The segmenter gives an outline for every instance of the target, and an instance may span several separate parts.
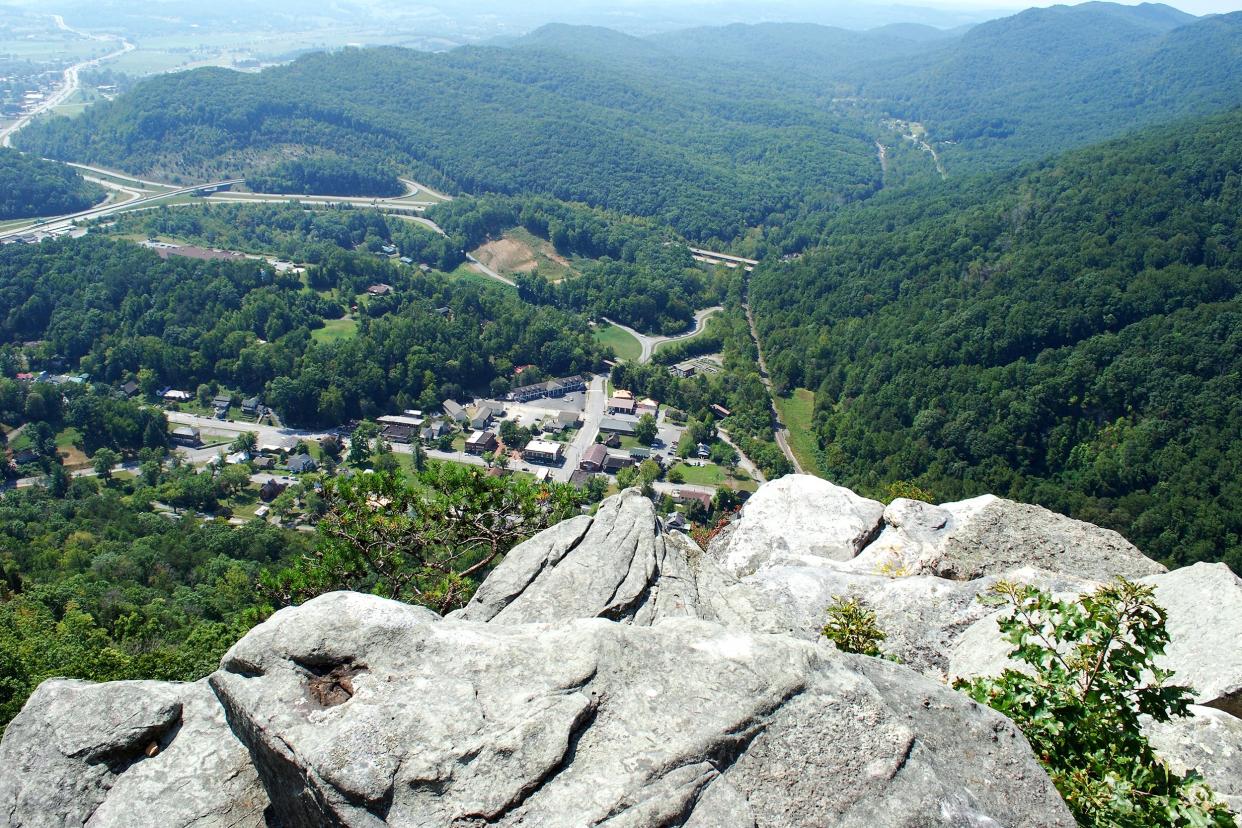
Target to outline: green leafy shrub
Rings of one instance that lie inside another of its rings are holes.
[[[1119,579],[1075,601],[1059,601],[1033,586],[1001,582],[982,600],[1014,609],[998,621],[1006,639],[1016,647],[1009,655],[1026,666],[1024,670],[1006,669],[999,678],[983,677],[957,682],[957,688],[1011,718],[1022,730],[1081,825],[1114,828],[1150,828],[1154,826],[1236,826],[1236,822],[1197,773],[1176,774],[1153,751],[1140,726],[1141,715],[1160,721],[1187,715],[1191,697],[1188,687],[1165,684],[1171,674],[1154,664],[1168,642],[1165,611],[1154,602],[1152,588]]]
[[[878,626],[875,613],[860,596],[834,596],[834,602],[827,609],[828,620],[820,634],[831,640],[841,651],[876,657],[884,657],[879,645],[888,637]]]

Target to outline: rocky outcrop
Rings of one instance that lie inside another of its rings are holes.
[[[899,666],[784,637],[751,635],[692,618],[668,619],[649,628],[594,619],[538,624],[434,623],[384,599],[338,593],[278,614],[235,645],[211,679],[235,730],[253,754],[278,811],[290,825],[371,825],[708,826],[1073,825],[1064,806],[1011,722]],[[360,623],[352,632],[325,621],[343,611]],[[332,676],[340,692],[322,691],[325,676]]]
[[[6,731],[0,749],[0,809],[8,827],[64,826],[163,828],[262,828],[268,800],[247,752],[230,731],[221,708],[205,681],[192,684],[149,682],[117,682],[101,684],[67,680],[52,680],[42,683]]]
[[[884,506],[819,478],[803,475],[790,475],[762,486],[748,501],[740,519],[715,539],[710,552],[725,571],[735,576],[749,575],[766,566],[806,564],[819,565],[830,562],[845,562],[855,557],[880,532]]]
[[[593,517],[584,516],[570,519],[514,548],[489,576],[466,607],[451,617],[461,620],[521,623],[599,617],[616,621],[649,625],[659,618],[695,615],[695,587],[686,560],[684,536],[665,536],[661,531],[652,502],[633,489],[605,501]]]
[[[1169,666],[1198,689],[1196,717],[1148,727],[1154,745],[1178,767],[1196,767],[1225,794],[1236,797],[1242,583],[1220,564],[1167,573],[1112,533],[1033,507],[985,497],[939,507],[906,500],[884,506],[814,478],[795,476],[765,485],[706,553],[681,533],[664,533],[650,502],[631,490],[605,501],[596,514],[567,520],[512,550],[466,607],[444,619],[427,610],[355,593],[334,593],[275,614],[234,646],[208,681],[195,684],[46,682],[9,727],[0,748],[0,809],[14,825],[288,826],[481,825],[729,826],[1072,825],[1068,813],[1011,723],[944,686],[948,677],[998,671],[1008,664],[993,612],[976,599],[1000,578],[1018,579],[1066,596],[1082,593],[1112,575],[1146,576],[1169,613]],[[874,609],[898,664],[839,653],[819,635],[827,605],[843,595],[862,595]]]
[[[1220,709],[1237,717],[1242,717],[1242,580],[1224,564],[1201,563],[1142,580],[1155,587],[1156,601],[1168,612],[1167,629],[1171,639],[1160,665],[1175,672],[1172,681],[1192,686],[1198,704]]]
[[[1191,706],[1191,716],[1160,723],[1149,721],[1144,722],[1144,731],[1154,749],[1177,773],[1198,770],[1207,782],[1235,814],[1242,815],[1242,720],[1214,708]]]
[[[1166,568],[1145,556],[1117,533],[1060,515],[1043,508],[1002,499],[989,495],[939,506],[899,498],[887,507],[820,479],[793,474],[763,487],[746,505],[739,520],[715,540],[708,552],[731,574],[742,578],[770,567],[830,566],[855,572],[887,576],[928,575],[965,582],[1026,567],[1101,581],[1119,575],[1132,579],[1164,572]]]

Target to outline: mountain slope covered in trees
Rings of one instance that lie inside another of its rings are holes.
[[[1242,372],[1242,109],[1072,153],[1023,172],[924,193],[887,194],[830,222],[824,248],[790,263],[762,266],[753,277],[752,296],[770,367],[779,386],[816,388],[816,424],[822,470],[835,480],[874,491],[894,480],[913,480],[943,500],[990,491],[1036,502],[1118,529],[1148,553],[1175,564],[1221,559],[1242,571]]]
[[[433,185],[471,192],[536,192],[663,219],[693,238],[731,237],[770,214],[807,197],[838,199],[869,193],[879,185],[879,169],[867,131],[850,119],[795,103],[748,107],[734,100],[727,88],[714,91],[648,83],[565,54],[535,49],[464,48],[444,55],[397,49],[348,50],[333,54],[315,54],[253,76],[213,69],[156,77],[121,99],[89,109],[79,124],[57,119],[32,126],[20,135],[21,146],[57,158],[85,158],[129,170],[201,178],[264,170],[291,155],[345,156],[380,169],[398,166]]]
[[[0,220],[59,215],[84,210],[99,202],[105,193],[100,187],[85,181],[77,171],[68,166],[23,155],[15,150],[0,147]]]
[[[861,82],[863,96],[894,116],[923,123],[949,169],[1005,167],[1016,160],[1032,160],[1079,145],[1118,136],[1139,127],[1186,116],[1206,114],[1242,103],[1242,13],[1194,19],[1166,6],[1147,4],[1135,7],[1090,3],[1033,10],[981,25],[941,49],[875,69],[875,80]]]

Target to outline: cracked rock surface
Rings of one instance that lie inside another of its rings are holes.
[[[829,826],[982,825],[1071,826],[1072,820],[1020,734],[1006,719],[907,669],[786,637],[750,635],[697,619],[673,618],[649,627],[593,619],[517,625],[416,619],[392,624],[405,608],[380,598],[351,595],[348,599],[359,627],[345,635],[318,633],[340,593],[283,612],[236,644],[211,679],[238,734],[253,754],[277,809],[289,825],[430,825],[649,826],[682,825]],[[355,664],[352,697],[328,706],[311,691],[312,665]]]

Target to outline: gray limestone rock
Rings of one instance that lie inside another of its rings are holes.
[[[235,645],[211,680],[233,726],[253,754],[279,817],[289,826],[459,825],[620,826],[836,826],[981,825],[1072,826],[1073,821],[1021,735],[1006,719],[904,668],[782,636],[751,635],[697,619],[672,618],[648,627],[594,619],[518,625],[458,621],[390,623],[408,609],[371,596],[352,596],[360,626],[350,630],[330,623],[339,599],[328,597],[279,614]]]
[[[1162,723],[1148,720],[1144,722],[1144,732],[1156,752],[1179,774],[1196,769],[1234,813],[1242,817],[1242,720],[1214,708],[1191,706],[1191,715]]]
[[[594,517],[577,517],[550,528],[512,550],[482,584],[469,604],[452,618],[459,620],[522,623],[596,617],[648,625],[659,617],[695,615],[695,587],[685,558],[687,545],[693,545],[685,536],[662,535],[653,504],[634,488],[603,501]]]
[[[884,506],[819,478],[806,475],[790,475],[763,485],[747,502],[738,521],[715,538],[708,551],[726,572],[739,577],[751,574],[764,567],[778,565],[833,565],[851,560],[880,533]]]
[[[229,730],[221,708],[205,681],[189,684],[150,682],[115,682],[100,684],[56,678],[42,683],[7,729],[0,747],[0,812],[9,826],[70,826],[146,828],[257,828],[265,825],[264,813],[268,800],[246,751]]]
[[[917,550],[917,556],[905,551],[892,537],[885,539],[913,572],[966,581],[1023,567],[1032,567],[1087,579],[1104,580],[1120,575],[1132,579],[1164,572],[1166,568],[1148,558],[1116,532],[1060,515],[1041,507],[988,496],[947,504],[917,515],[932,522],[907,521],[896,533],[908,539],[909,548]],[[946,513],[950,516],[944,526],[936,530],[935,526]]]
[[[1197,704],[1218,708],[1237,717],[1242,717],[1242,580],[1224,564],[1197,563],[1191,566],[1143,579],[1143,583],[1154,585],[1156,602],[1165,608],[1168,614],[1166,628],[1170,636],[1170,642],[1158,664],[1175,672],[1171,681],[1192,686]]]

